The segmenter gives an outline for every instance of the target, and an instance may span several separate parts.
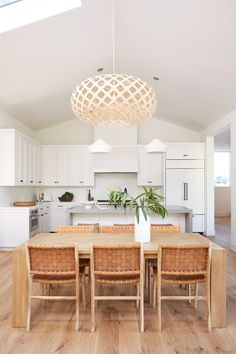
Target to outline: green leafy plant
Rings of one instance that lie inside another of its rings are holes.
[[[60,197],[57,198],[62,202],[71,202],[73,200],[74,196],[74,194],[69,192],[66,192]]]
[[[135,197],[132,196],[128,193],[120,188],[110,190],[108,196],[109,203],[122,208],[126,211],[127,207],[129,207],[131,212],[134,208],[136,216],[138,224],[140,219],[140,210],[141,210],[146,221],[147,219],[147,213],[153,213],[159,215],[163,218],[167,215],[167,211],[163,204],[165,198],[161,195],[156,193],[159,188],[149,188],[143,187],[144,192],[140,194]]]

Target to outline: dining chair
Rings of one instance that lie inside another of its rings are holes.
[[[57,233],[98,233],[99,231],[99,223],[85,224],[80,223],[82,224],[72,225],[59,225],[57,229]],[[90,278],[90,260],[88,259],[80,259],[80,266],[83,267],[84,265],[85,269],[84,276],[88,276],[88,281]],[[85,284],[82,288],[82,293],[83,303],[84,309],[86,306],[86,305]]]
[[[135,228],[134,224],[113,224],[113,229],[114,231],[112,232],[117,233],[134,233],[135,229]]]
[[[99,223],[86,224],[82,223],[84,224],[70,225],[59,225],[57,228],[57,233],[98,233],[99,231]]]
[[[177,233],[181,231],[180,226],[176,226],[172,224],[151,224],[151,233],[162,233],[160,232],[169,233]]]
[[[161,332],[161,302],[164,300],[195,300],[195,307],[197,307],[198,300],[202,300],[206,301],[206,311],[207,315],[208,331],[211,332],[211,320],[210,297],[210,275],[211,253],[211,247],[208,245],[192,245],[186,246],[178,245],[170,245],[168,246],[159,246],[158,251],[158,263],[157,267],[154,267],[154,292],[153,299],[157,298],[158,308],[158,328]],[[182,295],[162,296],[161,289],[162,284],[184,284],[195,285],[195,294]],[[199,283],[205,283],[205,296],[198,296],[198,287]],[[157,295],[155,294],[157,289]]]
[[[151,299],[152,294],[153,292],[151,289],[151,277],[153,273],[153,267],[156,263],[156,261],[154,260],[148,259],[146,260],[145,269],[145,285],[148,290],[149,303],[151,303],[153,299]],[[180,233],[181,230],[179,225],[167,224],[151,224],[151,234],[160,233]]]
[[[84,270],[79,267],[78,247],[76,245],[72,246],[34,246],[26,243],[26,258],[28,274],[28,300],[27,319],[26,330],[30,332],[31,310],[31,300],[35,299],[46,300],[75,300],[76,304],[76,314],[75,331],[79,330],[79,277],[81,277],[82,286],[84,286]],[[51,295],[49,285],[58,284],[62,285],[67,284],[75,284],[75,296],[57,295]],[[38,295],[32,295],[32,287],[33,283],[41,284],[42,294]],[[45,289],[47,285],[49,290],[46,295]]]
[[[113,233],[114,231],[113,225],[101,225],[100,223],[99,228],[99,233]]]
[[[140,305],[140,331],[144,332],[144,305],[143,272],[143,267],[144,257],[142,244],[121,244],[112,246],[104,245],[91,245],[90,253],[91,265],[91,317],[92,331],[95,331],[95,301],[106,300],[136,300],[136,305]],[[97,285],[136,285],[137,291],[136,295],[128,296],[107,296],[96,294],[96,289]]]

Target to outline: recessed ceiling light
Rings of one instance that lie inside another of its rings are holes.
[[[97,72],[101,72],[105,69],[102,67],[101,67],[97,69]]]
[[[156,76],[153,76],[153,79],[158,81],[160,79]]]

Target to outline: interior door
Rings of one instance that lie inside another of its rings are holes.
[[[185,184],[184,186],[185,180],[185,169],[167,169],[166,172],[166,205],[179,206],[185,206]]]
[[[193,210],[193,214],[204,214],[204,169],[186,169],[186,184],[187,182],[186,191],[186,207],[187,207]]]

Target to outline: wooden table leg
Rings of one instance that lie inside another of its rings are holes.
[[[15,249],[13,252],[13,263],[12,268],[13,266],[12,273],[13,278],[12,287],[12,327],[26,327],[27,312],[28,300],[28,286],[27,271],[25,251],[24,247]]]
[[[211,275],[211,307],[212,327],[216,327],[220,328],[222,327],[226,327],[226,278],[227,274],[226,269],[226,250],[221,248],[221,249],[213,248],[212,251]]]

